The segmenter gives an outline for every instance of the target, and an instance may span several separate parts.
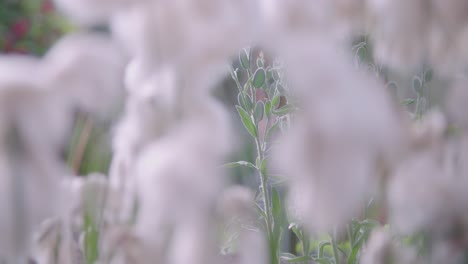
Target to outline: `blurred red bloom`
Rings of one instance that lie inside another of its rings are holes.
[[[41,8],[41,12],[44,13],[49,13],[54,11],[54,7],[52,1],[50,0],[44,0],[42,3]]]
[[[24,19],[20,19],[13,24],[10,29],[16,38],[21,38],[29,31],[30,25],[28,20]]]

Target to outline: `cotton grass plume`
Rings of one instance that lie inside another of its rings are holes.
[[[292,121],[292,127],[282,138],[276,156],[275,163],[291,181],[292,205],[299,212],[301,221],[312,230],[317,231],[330,230],[335,227],[339,227],[360,213],[367,197],[375,190],[378,180],[379,162],[392,164],[400,153],[405,150],[400,147],[406,139],[405,121],[392,104],[384,87],[377,81],[354,68],[345,57],[334,51],[333,46],[313,40],[309,42],[287,45],[294,50],[303,52],[293,53],[286,53],[285,60],[286,73],[297,97],[300,109]],[[320,61],[320,64],[309,64],[310,61]]]
[[[2,212],[11,212],[0,217],[0,227],[3,231],[2,246],[2,255],[7,258],[25,257],[27,250],[30,246],[31,232],[43,219],[57,214],[59,194],[58,184],[60,178],[68,173],[60,154],[71,129],[74,112],[77,108],[89,112],[102,110],[101,105],[91,104],[94,93],[102,91],[118,94],[119,88],[117,78],[121,73],[123,60],[119,60],[119,53],[111,40],[90,34],[73,34],[63,38],[42,58],[35,58],[24,55],[5,55],[0,57],[1,123],[1,146],[2,194]],[[106,67],[105,71],[96,71],[94,67]],[[107,102],[103,100],[98,103],[102,105]],[[23,76],[26,70],[28,77]],[[89,49],[89,44],[95,48]]]
[[[23,55],[0,55],[0,259],[0,263],[73,264],[214,264],[347,263],[351,264],[418,263],[462,263],[468,251],[468,175],[468,133],[466,75],[468,52],[468,0],[54,0],[57,9],[77,24],[42,57]],[[86,165],[71,171],[65,160],[77,153],[76,144],[93,165],[100,162],[85,152],[96,148],[75,123],[77,115],[105,122],[113,133],[106,139],[113,151],[101,174]],[[236,143],[230,110],[239,114],[237,121],[251,141]],[[406,81],[401,72],[423,69],[412,79],[413,91],[405,91]],[[236,145],[246,151],[235,156],[232,151]],[[234,90],[224,80],[230,71]],[[233,162],[227,161],[228,156],[240,158]],[[356,66],[369,65],[372,71]],[[239,185],[229,186],[230,178]],[[118,112],[116,121],[109,116]]]
[[[390,263],[413,264],[424,263],[421,258],[418,258],[415,250],[405,248],[401,245],[394,239],[389,231],[384,229],[377,229],[372,232],[365,250],[361,260],[363,264],[379,264]]]

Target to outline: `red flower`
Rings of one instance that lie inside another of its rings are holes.
[[[52,1],[50,0],[44,0],[43,2],[42,0],[41,11],[43,13],[49,13],[54,11],[54,7]]]
[[[30,28],[29,22],[25,19],[20,19],[13,24],[10,29],[16,38],[22,38],[29,30],[29,26]]]

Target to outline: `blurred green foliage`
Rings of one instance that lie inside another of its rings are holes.
[[[37,56],[43,55],[56,40],[64,34],[74,30],[71,24],[57,12],[53,4],[52,0],[0,0],[0,54],[27,54]],[[66,157],[71,168],[77,173],[85,175],[91,172],[107,172],[111,156],[110,153],[110,144],[106,138],[109,137],[107,129],[110,125],[105,126],[92,124],[88,126],[83,125],[87,119],[83,117],[76,120],[74,132],[69,146],[66,146]]]
[[[0,0],[0,53],[24,53],[37,55],[41,55],[45,53],[50,45],[61,35],[66,31],[70,30],[71,26],[56,12],[51,0]]]

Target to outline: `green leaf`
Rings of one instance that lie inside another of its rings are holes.
[[[416,100],[411,98],[408,98],[404,100],[400,103],[403,105],[410,105],[416,102]]]
[[[427,83],[432,81],[433,77],[433,71],[430,69],[426,71],[424,75],[424,81]]]
[[[254,106],[252,97],[248,94],[249,86],[250,81],[248,81],[244,86],[242,94],[243,100],[244,98],[245,107],[244,109],[249,112],[251,112],[252,111]]]
[[[293,232],[297,237],[300,241],[302,238],[302,232],[299,228],[298,224],[294,223],[291,223],[288,228],[293,231]]]
[[[274,96],[272,100],[272,107],[273,109],[277,109],[279,105],[280,101],[280,95],[278,94]]]
[[[370,219],[363,220],[365,221],[355,223],[356,226],[354,232],[353,237],[359,236],[353,243],[351,252],[348,258],[348,264],[353,264],[357,263],[357,257],[359,252],[363,245],[363,244],[367,239],[373,228],[374,228],[380,225],[378,221]]]
[[[256,203],[255,204],[256,208],[259,214],[264,218],[266,218],[266,214],[264,210]]]
[[[264,66],[264,62],[262,58],[258,58],[256,62],[258,68],[263,68]]]
[[[269,242],[270,244],[270,258],[273,264],[274,263],[278,263],[278,254],[280,250],[280,245],[282,230],[281,226],[276,224],[275,223],[273,232]]]
[[[273,113],[278,116],[283,116],[290,113],[294,111],[296,109],[291,105],[286,105],[284,106],[279,109],[275,109],[274,108]]]
[[[272,82],[274,81],[272,71],[270,67],[268,66],[266,69],[266,80],[268,83],[269,79],[271,83]]]
[[[366,219],[362,221],[361,224],[362,227],[366,227],[368,229],[374,229],[376,227],[380,226],[380,223],[376,220],[370,219]]]
[[[415,93],[419,95],[421,95],[422,94],[423,84],[422,80],[417,76],[416,75],[413,79],[413,83],[412,87]]]
[[[312,257],[310,256],[297,256],[293,254],[289,253],[282,253],[281,255],[281,259],[285,260],[290,263],[306,262],[310,262],[312,259]]]
[[[251,80],[250,79],[244,84],[243,89],[243,93],[245,98],[248,94],[248,91],[250,87]]]
[[[243,69],[247,70],[250,69],[250,60],[249,55],[245,49],[242,49],[239,54],[239,60],[241,65]]]
[[[345,241],[345,242],[340,243],[337,247],[340,252],[346,257],[344,258],[348,258],[348,252],[352,251],[351,250],[351,246],[349,241]]]
[[[281,200],[278,191],[277,192],[276,188],[272,188],[272,210],[273,216],[275,220],[275,225],[279,224],[278,222],[281,212]]]
[[[282,94],[286,94],[286,91],[284,87],[278,82],[276,86],[276,91],[277,89],[278,93]]]
[[[266,175],[267,159],[263,159],[260,164],[260,167],[259,167],[262,174],[265,175]]]
[[[98,229],[97,228],[97,223],[94,222],[92,217],[87,213],[85,213],[84,216],[84,228],[85,232],[84,245],[84,250],[85,260],[87,264],[91,264],[96,262],[97,261],[99,253],[98,247],[99,233]]]
[[[271,108],[272,106],[271,101],[267,101],[264,106],[264,112],[267,118],[269,118],[271,114]]]
[[[328,264],[332,263],[329,259],[325,258],[314,258],[313,260],[318,263],[321,264]]]
[[[357,242],[358,236],[360,234],[361,230],[361,224],[358,222],[357,222],[354,228],[352,235],[352,240],[354,241],[352,245],[354,248],[354,246]]]
[[[313,259],[309,256],[303,256],[299,257],[287,260],[290,263],[307,262],[312,260]]]
[[[237,72],[238,72],[239,69],[238,68],[234,69],[232,67],[230,72],[231,74],[231,78],[235,81],[236,85],[239,90],[240,93],[241,91],[242,93],[243,89],[239,81]]]
[[[244,97],[245,109],[247,111],[249,111],[253,110],[254,105],[253,104],[252,98],[248,95]]]
[[[236,106],[236,108],[246,129],[250,133],[252,137],[256,138],[257,136],[257,131],[255,126],[253,122],[252,121],[251,117],[242,107],[238,106]]]
[[[246,108],[245,100],[243,96],[242,97],[242,93],[239,93],[237,98],[239,106],[243,107],[241,108]]]
[[[237,74],[238,68],[235,69],[231,68],[230,75],[231,73],[231,78],[234,80],[238,80],[238,78]]]
[[[258,101],[256,105],[254,111],[254,119],[257,123],[261,121],[263,119],[264,111],[264,105],[262,101]]]
[[[271,134],[272,133],[279,127],[280,121],[277,121],[274,125],[269,128],[267,132],[265,137],[268,138]]]
[[[271,72],[272,72],[272,76],[275,81],[279,81],[280,80],[280,76],[278,72],[278,71],[273,69]]]
[[[286,260],[287,259],[296,258],[297,256],[291,253],[286,252],[282,252],[280,255],[281,258]]]
[[[357,259],[358,253],[362,246],[364,242],[368,235],[369,231],[365,231],[358,239],[353,246],[352,250],[348,258],[348,264],[355,264]]]
[[[245,161],[236,161],[238,162],[234,162],[228,163],[223,165],[223,167],[230,168],[234,168],[242,166],[248,167],[253,169],[257,169],[255,165],[249,162]]]
[[[266,79],[266,75],[264,69],[260,68],[255,72],[252,83],[255,88],[260,88],[264,84]]]
[[[322,258],[324,253],[324,250],[326,246],[331,246],[331,243],[327,241],[323,241],[319,244],[318,257],[321,258]]]

